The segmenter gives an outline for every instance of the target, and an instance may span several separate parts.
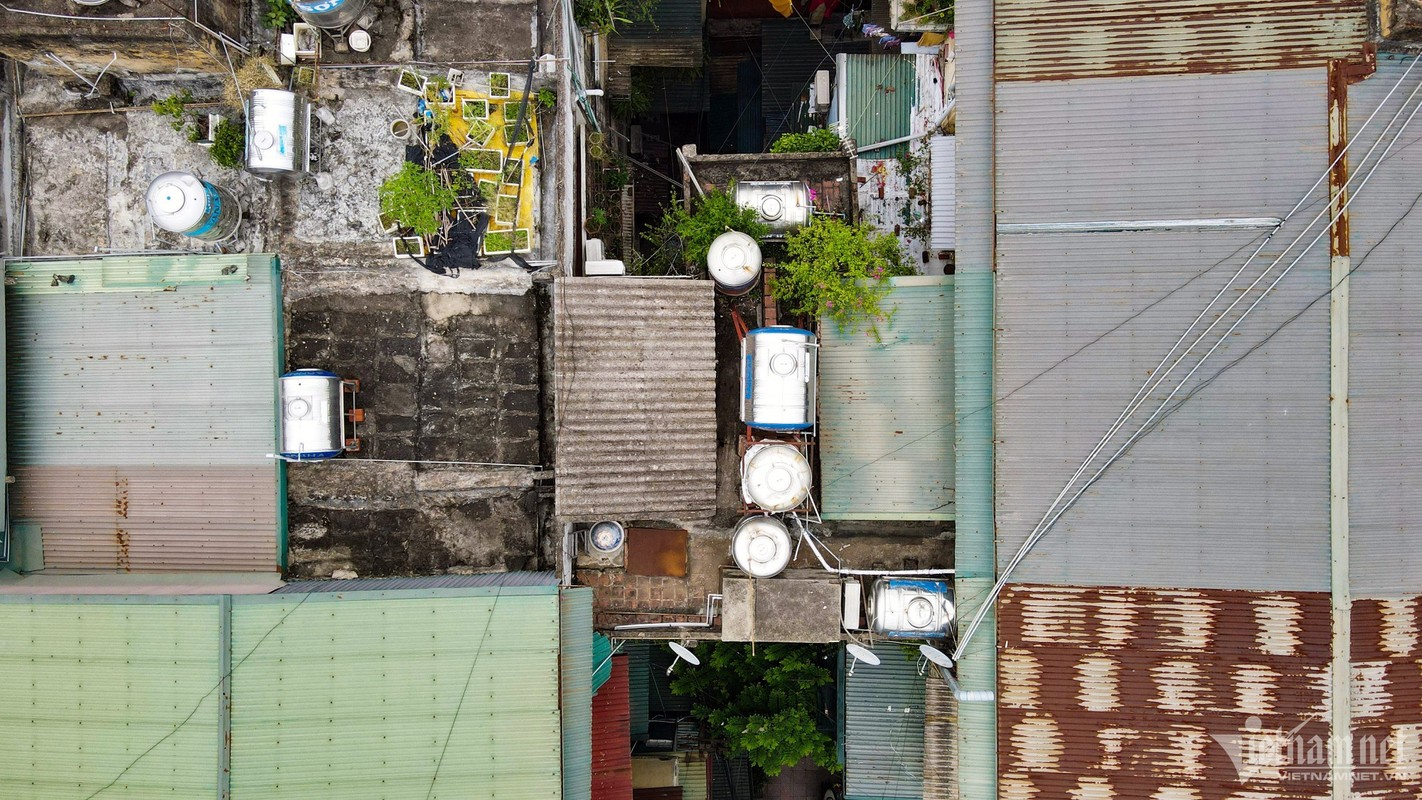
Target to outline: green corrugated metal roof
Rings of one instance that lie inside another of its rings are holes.
[[[845,673],[844,793],[847,800],[917,799],[923,796],[924,725],[925,713],[925,678],[918,673],[916,651],[892,642],[880,642],[871,649],[881,659],[878,665],[858,664],[852,675]]]
[[[592,588],[584,587],[565,589],[560,596],[562,768],[562,800],[589,800],[591,796],[592,720],[592,680],[594,665]]]
[[[216,797],[217,780],[218,702],[213,690],[220,676],[218,609],[212,600],[134,604],[117,602],[53,603],[0,603],[0,675],[4,676],[4,701],[0,703],[0,773],[6,800],[50,800],[87,797],[113,781],[103,800]],[[125,772],[125,767],[169,733],[173,733]],[[196,709],[191,720],[177,728]]]
[[[843,54],[840,66],[844,73],[845,95],[844,121],[849,135],[859,147],[910,135],[911,110],[916,102],[917,85],[914,58],[910,56],[883,54]],[[861,153],[859,157],[871,159],[894,158],[906,151],[907,144],[898,144]]]
[[[820,432],[823,516],[829,519],[950,520],[954,518],[953,379],[953,278],[944,275],[891,278],[892,289],[881,304],[893,317],[879,325],[879,341],[863,329],[852,332],[827,323],[822,330],[820,356]]]

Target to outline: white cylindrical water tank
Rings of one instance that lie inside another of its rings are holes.
[[[280,456],[292,460],[318,460],[334,458],[344,453],[344,438],[343,425],[344,413],[341,380],[335,373],[314,369],[298,369],[279,378],[280,430]]]
[[[870,627],[874,632],[891,637],[906,638],[943,638],[947,636],[955,616],[951,587],[947,582],[915,579],[881,578],[875,581],[871,592],[869,608]]]
[[[363,15],[368,5],[369,0],[290,0],[293,7],[305,22],[318,27],[330,29],[340,29],[352,24]]]
[[[147,207],[154,224],[163,229],[205,241],[217,242],[226,240],[235,235],[241,220],[241,206],[235,195],[228,190],[202,180],[191,172],[171,171],[160,175],[150,184],[145,198]]]
[[[707,264],[709,274],[719,290],[728,295],[741,295],[751,290],[759,280],[762,266],[762,255],[759,246],[753,238],[739,231],[729,231],[718,236],[712,243],[708,252]]]
[[[743,497],[747,503],[773,513],[783,513],[797,508],[808,498],[812,485],[812,471],[809,461],[800,450],[787,444],[759,444],[748,449],[742,461],[741,477]]]
[[[786,234],[808,225],[813,215],[813,205],[808,184],[803,181],[741,181],[735,185],[734,200],[738,206],[753,209],[758,213],[761,222],[768,226],[774,234]]]
[[[248,171],[257,174],[283,174],[305,172],[309,166],[307,154],[310,113],[306,99],[295,93],[274,89],[257,89],[252,91],[249,104],[247,136],[246,167]]]
[[[815,417],[817,346],[815,335],[808,330],[787,326],[774,326],[751,330],[742,341],[741,418],[749,427],[786,432],[813,428]]]
[[[781,520],[767,516],[752,516],[743,519],[736,529],[732,541],[732,556],[737,566],[749,576],[757,578],[769,578],[780,574],[789,564],[792,554],[792,544],[788,530]]]

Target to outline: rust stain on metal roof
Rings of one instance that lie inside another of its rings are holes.
[[[1007,590],[1000,604],[999,713],[999,791],[1002,798],[1146,798],[1150,800],[1212,800],[1237,797],[1310,798],[1328,794],[1328,779],[1297,768],[1302,762],[1291,750],[1299,740],[1326,745],[1328,725],[1318,712],[1326,707],[1330,644],[1329,601],[1325,593],[1131,589],[1017,585]],[[1238,781],[1242,770],[1250,776],[1247,783]]]
[[[1329,60],[1355,57],[1367,38],[1368,24],[1366,0],[1141,0],[1129,3],[1098,0],[995,0],[995,69],[998,80],[1032,80],[1267,69],[1322,65]]]
[[[1353,601],[1351,662],[1354,766],[1353,787],[1357,796],[1387,800],[1417,797],[1417,787],[1422,784],[1422,652],[1417,645],[1422,626],[1418,597],[1388,599],[1361,599]]]

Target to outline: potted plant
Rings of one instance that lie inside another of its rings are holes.
[[[516,226],[518,213],[518,199],[515,195],[500,194],[496,197],[494,209],[494,219],[503,226],[508,227]]]
[[[511,158],[504,162],[502,173],[502,179],[503,183],[512,185],[516,187],[521,183],[523,171],[523,163],[522,159],[516,158]]]
[[[462,151],[459,156],[460,166],[476,173],[484,173],[497,175],[501,174],[503,163],[503,151],[491,149],[470,149]]]
[[[492,72],[489,76],[490,97],[495,98],[508,98],[510,95],[510,76],[508,73],[496,72]]]
[[[396,87],[399,91],[421,97],[425,94],[426,79],[414,71],[402,68],[399,72]]]
[[[396,258],[424,257],[426,252],[423,238],[418,236],[409,236],[407,237],[396,237],[392,239],[393,251]]]
[[[466,98],[461,100],[461,116],[465,121],[487,119],[489,112],[489,100]]]
[[[496,131],[493,125],[489,124],[487,120],[483,119],[474,119],[469,121],[469,129],[467,135],[467,141],[481,148],[485,147],[492,139]]]

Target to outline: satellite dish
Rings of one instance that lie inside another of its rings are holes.
[[[922,644],[919,649],[921,655],[927,662],[931,662],[940,668],[940,673],[949,687],[954,697],[960,702],[992,702],[995,694],[989,690],[975,690],[971,691],[963,690],[951,672],[953,661],[948,655],[929,644]]]
[[[852,663],[848,674],[852,676],[857,665],[861,661],[872,666],[878,666],[881,662],[880,658],[870,650],[858,644],[851,643],[846,646],[846,650],[853,659],[855,663]]]
[[[928,662],[932,662],[944,670],[953,668],[953,660],[946,654],[929,644],[922,644],[919,648],[921,654]]]
[[[699,658],[688,648],[676,642],[669,642],[668,646],[677,657],[667,669],[667,675],[671,675],[678,662],[683,660],[694,666],[700,665]]]

